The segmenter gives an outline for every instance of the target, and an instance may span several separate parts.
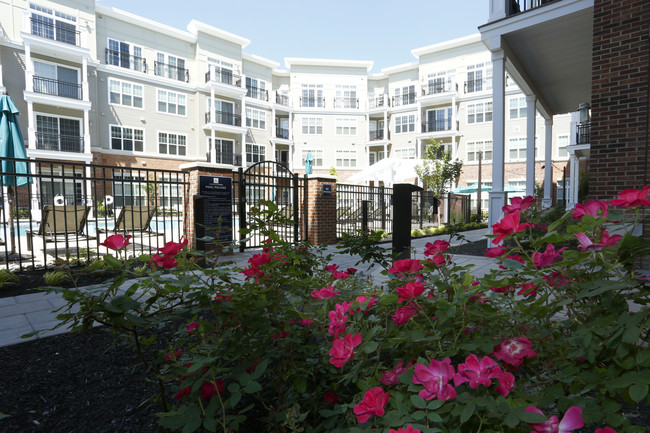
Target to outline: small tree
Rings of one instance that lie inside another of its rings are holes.
[[[463,162],[458,159],[452,161],[451,152],[446,150],[434,139],[430,139],[429,143],[426,147],[424,153],[423,163],[415,167],[416,172],[423,183],[424,189],[432,192],[440,200],[452,185],[458,182],[462,170]],[[438,223],[440,226],[440,206],[438,206]]]

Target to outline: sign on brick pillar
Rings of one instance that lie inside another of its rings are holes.
[[[309,199],[307,220],[308,218],[308,240],[314,245],[336,243],[336,177],[327,175],[309,175],[308,180],[308,193]]]
[[[234,177],[234,170],[231,165],[207,163],[208,162],[193,162],[179,166],[181,170],[189,173],[189,194],[185,199],[184,208],[185,212],[184,225],[184,234],[191,249],[197,249],[196,235],[195,230],[195,219],[194,210],[195,206],[194,199],[199,193],[199,175]]]

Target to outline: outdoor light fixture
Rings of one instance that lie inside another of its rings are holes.
[[[579,113],[579,120],[581,124],[590,122],[589,121],[589,114],[590,104],[588,103],[584,103],[580,104],[578,109]]]

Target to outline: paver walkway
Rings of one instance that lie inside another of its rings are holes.
[[[0,346],[15,344],[27,341],[19,337],[35,330],[43,330],[53,328],[57,323],[56,314],[52,312],[66,303],[59,295],[44,293],[35,293],[16,297],[0,298]],[[455,255],[453,261],[460,265],[474,264],[473,275],[479,277],[497,267],[495,260],[490,258],[475,256]],[[339,253],[335,246],[328,246],[324,253],[330,253],[334,255],[332,262],[336,264],[341,268],[354,267],[359,257]],[[449,240],[449,235],[415,239],[411,242],[414,253],[414,258],[424,259],[425,243],[440,239]],[[236,253],[227,259],[235,262],[237,266],[242,267],[246,266],[248,259],[260,250],[248,250],[243,253]],[[476,241],[484,238],[487,228],[463,233],[467,241]],[[360,265],[360,270],[368,272],[373,277],[374,281],[379,283],[386,278],[381,272],[381,268],[376,266],[369,270]],[[30,339],[40,338],[66,332],[64,327],[51,331],[46,331]],[[385,244],[387,249],[391,248],[391,244]],[[458,244],[456,240],[452,245]]]

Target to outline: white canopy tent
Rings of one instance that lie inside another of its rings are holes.
[[[419,177],[414,168],[424,162],[420,159],[385,158],[370,166],[349,178],[347,182],[358,184],[365,184],[372,181],[377,185],[380,181],[386,186],[391,186],[395,183],[399,183]]]

